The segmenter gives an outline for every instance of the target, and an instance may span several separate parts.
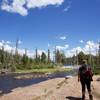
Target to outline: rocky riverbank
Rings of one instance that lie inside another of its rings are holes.
[[[14,88],[9,92],[7,93],[5,93],[0,96],[0,100],[80,100],[81,98],[81,88],[80,84],[77,80],[77,79],[76,75],[75,77],[72,77],[68,79],[62,78],[57,78],[49,79],[42,81],[35,83],[37,84],[32,84],[25,86],[22,87],[22,86]],[[100,81],[97,81],[97,80],[100,76],[95,76],[93,77],[94,81],[92,83],[92,90],[94,98],[94,100],[100,100]],[[88,100],[88,94],[86,91],[86,97]]]

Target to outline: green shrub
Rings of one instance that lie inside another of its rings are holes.
[[[100,65],[94,65],[94,67],[93,71],[95,75],[96,75],[100,74]]]

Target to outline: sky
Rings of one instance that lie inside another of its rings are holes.
[[[42,51],[43,51],[47,53],[48,47],[51,51],[53,51],[55,47],[60,50],[64,50],[64,51],[67,57],[72,56],[78,51],[78,52],[82,51],[88,54],[91,49],[91,53],[96,54],[96,50],[98,49],[98,43],[100,36],[100,0],[0,0],[0,46],[1,48],[3,44],[6,50],[10,52],[15,50],[16,40],[17,39],[19,39],[19,53],[22,54],[26,51],[23,49],[27,49],[28,55],[32,57],[34,53],[36,48],[37,48],[40,55]]]

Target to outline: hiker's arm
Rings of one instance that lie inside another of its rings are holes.
[[[91,68],[90,66],[91,76],[93,76],[94,75],[93,70],[92,66]]]

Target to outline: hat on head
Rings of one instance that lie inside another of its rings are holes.
[[[84,64],[88,62],[86,60],[82,60],[82,64]]]

